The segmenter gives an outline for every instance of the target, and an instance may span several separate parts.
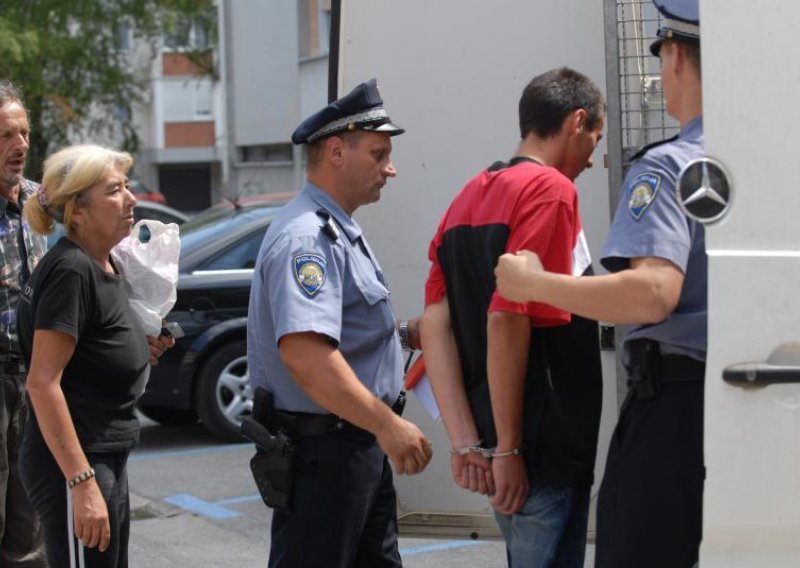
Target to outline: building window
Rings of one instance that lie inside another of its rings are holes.
[[[255,162],[260,163],[291,162],[293,159],[293,146],[290,144],[271,144],[267,145],[240,146],[242,162],[249,163]]]
[[[195,51],[202,52],[215,48],[216,40],[217,18],[215,9],[211,9],[193,20],[176,20],[171,27],[170,31],[163,38],[165,49],[177,51]]]
[[[327,7],[321,7],[318,13],[318,19],[319,23],[318,27],[319,47],[320,54],[329,54],[330,40],[331,16],[330,0],[326,2]]]
[[[329,50],[331,18],[331,0],[299,0],[298,6],[299,34],[299,57],[304,58],[315,57],[328,54]]]
[[[116,30],[117,44],[119,51],[128,51],[131,47],[131,28],[130,24],[127,20],[123,20],[118,23]]]

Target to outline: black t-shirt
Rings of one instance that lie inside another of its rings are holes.
[[[61,386],[83,450],[87,452],[107,452],[131,448],[138,441],[139,425],[134,409],[137,400],[144,390],[148,369],[149,349],[144,331],[130,308],[123,281],[119,276],[108,274],[79,247],[64,237],[46,254],[33,273],[22,295],[18,310],[18,327],[20,346],[26,362],[30,363],[34,330],[51,330],[66,333],[76,340],[75,350],[62,375]]]

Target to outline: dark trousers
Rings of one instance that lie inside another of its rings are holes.
[[[28,500],[20,479],[18,463],[18,456],[28,412],[24,388],[24,373],[13,375],[0,375],[0,566],[10,568],[42,568],[47,566],[44,549],[41,526],[33,508]]]
[[[130,515],[127,472],[128,450],[106,453],[86,453],[87,459],[96,472],[96,481],[106,502],[110,518],[111,538],[108,549],[102,553],[96,548],[84,548],[74,533],[72,495],[61,471],[46,445],[32,416],[25,433],[20,456],[22,479],[29,497],[41,520],[50,568],[127,568]]]
[[[596,568],[692,568],[698,559],[702,530],[702,499],[704,479],[703,450],[703,381],[665,382],[654,398],[642,401],[631,395],[624,406],[611,442],[598,502],[597,523]]]
[[[296,439],[296,469],[292,512],[275,510],[272,522],[272,538],[269,568],[394,568],[402,566],[397,543],[396,494],[393,485],[392,473],[387,458],[370,433],[350,430]]]

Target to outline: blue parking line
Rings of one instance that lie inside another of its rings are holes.
[[[261,495],[257,493],[255,494],[249,495],[221,500],[216,502],[216,504],[221,505],[226,505],[257,501],[261,500]]]
[[[470,540],[460,540],[458,541],[452,541],[439,544],[435,544],[415,547],[404,548],[400,548],[400,554],[405,557],[414,555],[455,549],[480,545],[485,543],[480,541]]]
[[[178,494],[163,498],[164,501],[173,505],[194,513],[215,519],[226,519],[241,516],[241,513],[227,507],[227,505],[231,505],[256,501],[261,499],[260,494],[254,494],[220,500],[213,502],[209,502],[189,494]]]
[[[240,516],[240,513],[227,508],[216,503],[208,502],[188,494],[177,494],[164,499],[166,502],[192,512],[214,519],[225,519]]]
[[[215,502],[209,502],[188,494],[177,494],[163,499],[164,501],[188,511],[214,519],[226,519],[238,517],[242,514],[225,506],[230,505],[262,500],[260,494],[254,494],[220,500]],[[460,540],[414,547],[399,548],[400,554],[404,557],[427,553],[451,550],[481,545],[484,542],[472,540]]]
[[[155,452],[141,453],[130,455],[128,463],[165,458],[182,457],[187,456],[214,453],[223,451],[238,450],[245,448],[253,448],[255,444],[249,443],[242,443],[240,444],[233,444],[208,447],[204,448],[180,450]]]

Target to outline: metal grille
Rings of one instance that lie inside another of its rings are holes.
[[[661,86],[659,60],[650,53],[649,46],[655,38],[660,22],[660,15],[651,0],[616,0],[616,19],[619,65],[621,127],[622,131],[622,157],[624,163],[643,146],[675,135],[679,129],[678,122],[666,114]]]

